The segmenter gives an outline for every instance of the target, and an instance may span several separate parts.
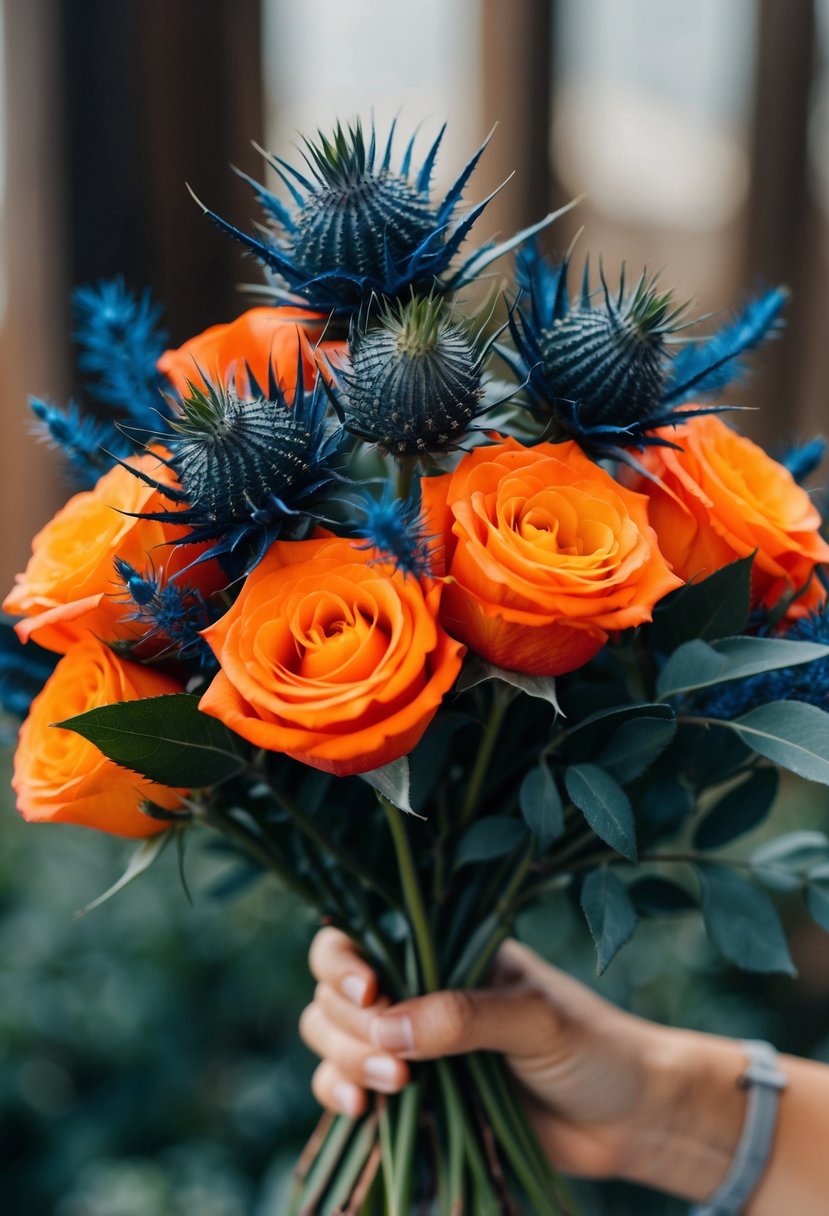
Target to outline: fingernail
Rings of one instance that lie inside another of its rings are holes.
[[[363,1066],[363,1072],[367,1085],[374,1089],[386,1091],[396,1090],[398,1086],[398,1075],[399,1066],[396,1060],[390,1056],[370,1056],[365,1059]]]
[[[368,987],[368,983],[366,979],[355,974],[348,974],[343,977],[340,985],[342,994],[351,1002],[358,1006],[362,1007]]]
[[[406,1015],[379,1016],[373,1020],[370,1027],[370,1037],[375,1045],[385,1050],[394,1053],[414,1051],[414,1039],[411,1019]]]
[[[361,1093],[357,1087],[341,1080],[333,1086],[333,1096],[336,1106],[342,1113],[353,1116],[359,1114],[361,1103]]]

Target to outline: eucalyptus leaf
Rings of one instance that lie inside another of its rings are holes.
[[[638,925],[638,919],[626,887],[608,865],[588,873],[581,890],[581,905],[597,951],[597,974],[602,974],[618,952],[632,937]]]
[[[119,765],[160,784],[191,789],[216,785],[238,774],[245,765],[242,741],[217,719],[202,713],[198,708],[199,697],[181,693],[127,701],[97,708],[57,724],[61,728],[72,730],[92,742],[110,759]]]
[[[772,889],[789,892],[799,889],[803,884],[805,874],[816,864],[829,861],[829,838],[823,833],[811,830],[800,830],[785,834],[761,845],[751,855],[750,864],[755,876],[766,886]]]
[[[655,610],[653,623],[648,633],[654,649],[669,654],[683,643],[694,639],[715,640],[739,634],[745,627],[750,605],[750,581],[754,554],[727,565],[699,582],[692,582],[675,592]]]
[[[611,773],[623,784],[627,784],[643,774],[672,741],[676,730],[676,724],[672,717],[642,715],[627,720],[618,727],[607,746],[596,758],[596,763]]]
[[[555,781],[547,765],[543,761],[528,771],[522,781],[519,793],[519,802],[522,814],[526,823],[536,840],[539,852],[544,853],[554,841],[562,835],[565,826],[562,801]]]
[[[404,756],[384,766],[359,774],[360,778],[368,784],[379,794],[394,806],[410,814],[414,814],[410,802],[410,775],[408,758]]]
[[[759,887],[730,868],[705,863],[696,866],[701,881],[702,909],[706,929],[712,942],[724,957],[744,970],[760,972],[780,972],[794,976],[795,970],[778,913],[769,896]]]
[[[505,816],[489,816],[473,824],[463,835],[458,845],[455,861],[456,868],[472,863],[487,862],[505,856],[515,850],[528,836],[527,826],[520,820]]]
[[[665,699],[689,692],[773,670],[798,665],[829,656],[829,646],[802,641],[789,641],[784,639],[738,636],[711,642],[697,639],[684,643],[667,660],[657,680],[657,693]]]
[[[607,772],[593,764],[582,764],[569,766],[565,772],[565,783],[568,794],[575,805],[583,814],[596,835],[629,860],[637,860],[637,852],[634,817],[628,797],[621,785]]]
[[[80,918],[103,904],[123,889],[136,878],[143,873],[154,863],[168,843],[172,834],[169,830],[143,840],[133,853],[125,870],[119,879],[97,898],[75,913],[75,918]]]
[[[547,701],[554,709],[557,716],[564,716],[556,696],[556,682],[554,677],[542,676],[534,676],[501,668],[477,657],[474,657],[466,663],[457,684],[458,691],[464,691],[488,680],[498,680],[517,690],[533,697]]]
[[[764,757],[806,779],[829,785],[829,714],[813,705],[793,700],[773,702],[759,707],[726,725],[737,732],[745,744]],[[806,643],[790,643],[799,646]]]
[[[829,863],[824,863],[811,869],[808,875],[804,893],[805,904],[811,916],[820,927],[829,932]]]
[[[702,850],[719,848],[753,829],[768,815],[776,796],[779,782],[776,770],[772,768],[764,768],[752,772],[749,777],[724,795],[701,821],[693,837],[694,847]]]

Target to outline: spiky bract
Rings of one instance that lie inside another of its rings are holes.
[[[345,429],[401,457],[455,448],[481,410],[483,369],[489,347],[470,335],[467,328],[453,320],[441,297],[413,297],[405,304],[386,306],[375,323],[362,316],[352,322],[349,335],[349,365],[342,369],[331,395]]]
[[[141,573],[127,561],[116,556],[114,563],[116,574],[123,587],[123,600],[132,605],[133,610],[126,618],[143,627],[142,643],[161,641],[164,653],[170,653],[183,660],[192,659],[208,662],[212,659],[212,652],[200,633],[210,622],[208,606],[201,592],[185,582],[165,579],[163,573],[151,567]]]
[[[41,690],[57,664],[59,656],[43,649],[35,643],[30,641],[24,645],[14,631],[12,619],[4,616],[0,620],[0,709],[18,719],[23,719],[27,716],[32,700]]]
[[[364,516],[364,523],[352,531],[367,543],[356,547],[366,550],[376,550],[378,561],[389,561],[405,574],[420,578],[430,577],[431,571],[430,547],[434,538],[429,532],[418,501],[397,498],[390,484],[386,483],[378,499],[366,492],[359,506]]]
[[[451,269],[451,264],[492,195],[459,216],[462,195],[488,141],[475,152],[442,200],[434,199],[431,178],[445,128],[441,129],[416,171],[412,166],[415,136],[410,139],[398,168],[392,166],[395,122],[391,127],[381,156],[378,149],[373,123],[367,140],[360,120],[346,126],[337,123],[332,135],[303,140],[301,152],[308,169],[303,172],[276,156],[264,153],[267,163],[279,177],[293,200],[293,208],[246,174],[240,175],[251,185],[268,221],[255,236],[246,234],[205,207],[204,212],[224,231],[238,240],[276,276],[273,298],[335,315],[350,315],[376,298],[405,298],[411,293],[450,292],[468,283],[495,259],[552,221],[554,214],[502,244],[486,244]]]
[[[189,394],[180,403],[180,415],[171,424],[174,437],[166,441],[172,455],[166,462],[178,479],[175,488],[132,470],[177,505],[177,509],[144,516],[191,529],[176,544],[209,543],[197,561],[220,557],[231,572],[251,570],[271,545],[288,527],[294,535],[307,529],[313,517],[313,505],[338,478],[332,463],[339,441],[326,419],[326,397],[317,378],[312,389],[306,389],[300,356],[295,393],[289,401],[272,368],[267,389],[260,387],[248,366],[250,394],[241,398],[232,389],[207,383],[203,389],[191,384]]]
[[[743,314],[711,339],[685,344],[676,356],[677,333],[688,326],[686,305],[675,306],[671,292],[659,290],[656,278],[643,273],[633,289],[627,291],[623,269],[618,289],[612,293],[602,269],[599,292],[591,290],[588,263],[585,267],[580,294],[573,300],[568,289],[569,253],[559,264],[548,264],[530,244],[517,257],[518,284],[523,293],[510,314],[510,330],[516,352],[501,350],[504,358],[525,383],[532,405],[548,418],[552,435],[574,437],[591,455],[624,457],[624,449],[667,443],[652,432],[700,413],[717,412],[726,407],[707,405],[678,409],[692,392],[701,394],[721,388],[742,370],[741,356],[772,332],[787,295],[780,289],[749,303]]]
[[[111,422],[86,414],[72,401],[63,409],[33,396],[28,403],[36,421],[34,427],[35,433],[59,450],[65,458],[70,479],[79,489],[90,489],[114,463],[113,457],[126,458],[134,448],[124,434]]]

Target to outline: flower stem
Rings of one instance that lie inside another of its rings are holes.
[[[402,812],[383,797],[378,795],[389,825],[395,850],[405,902],[417,948],[422,979],[426,992],[436,992],[441,984],[437,959],[430,931],[417,873]]]
[[[511,692],[496,681],[491,709],[485,725],[483,734],[462,807],[460,817],[460,827],[467,826],[477,808],[501,725],[508,705],[511,699]]]

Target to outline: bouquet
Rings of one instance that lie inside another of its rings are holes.
[[[720,397],[752,349],[777,330],[786,292],[764,291],[713,334],[699,336],[685,308],[645,272],[631,285],[585,268],[577,291],[570,288],[572,254],[547,262],[536,240],[556,214],[503,243],[469,247],[485,204],[463,202],[481,147],[441,199],[431,184],[441,136],[421,155],[353,122],[304,143],[302,167],[269,155],[278,190],[250,181],[265,220],[250,234],[201,209],[266,268],[258,306],[169,350],[156,305],[117,280],[76,293],[76,339],[97,411],[33,400],[38,429],[64,454],[79,490],[34,539],[31,559],[6,599],[1,684],[6,709],[22,719],[13,772],[19,812],[32,822],[70,822],[141,841],[120,886],[149,866],[171,840],[181,849],[205,828],[219,834],[240,880],[270,872],[323,920],[350,933],[394,997],[478,985],[520,910],[540,901],[575,900],[594,939],[600,972],[633,935],[640,918],[700,910],[710,939],[728,961],[752,971],[793,971],[772,890],[801,891],[812,917],[829,930],[829,839],[814,831],[777,836],[749,855],[734,843],[773,809],[781,769],[829,785],[829,552],[820,511],[802,484],[824,456],[820,440],[797,446],[778,461],[733,428]],[[481,1055],[424,1066],[407,1090],[356,1117],[326,1116],[298,1165],[287,1211],[305,1214],[574,1213],[574,1202],[537,1145],[520,1099],[496,1057]],[[511,250],[515,277],[477,316],[469,314],[470,285]]]

